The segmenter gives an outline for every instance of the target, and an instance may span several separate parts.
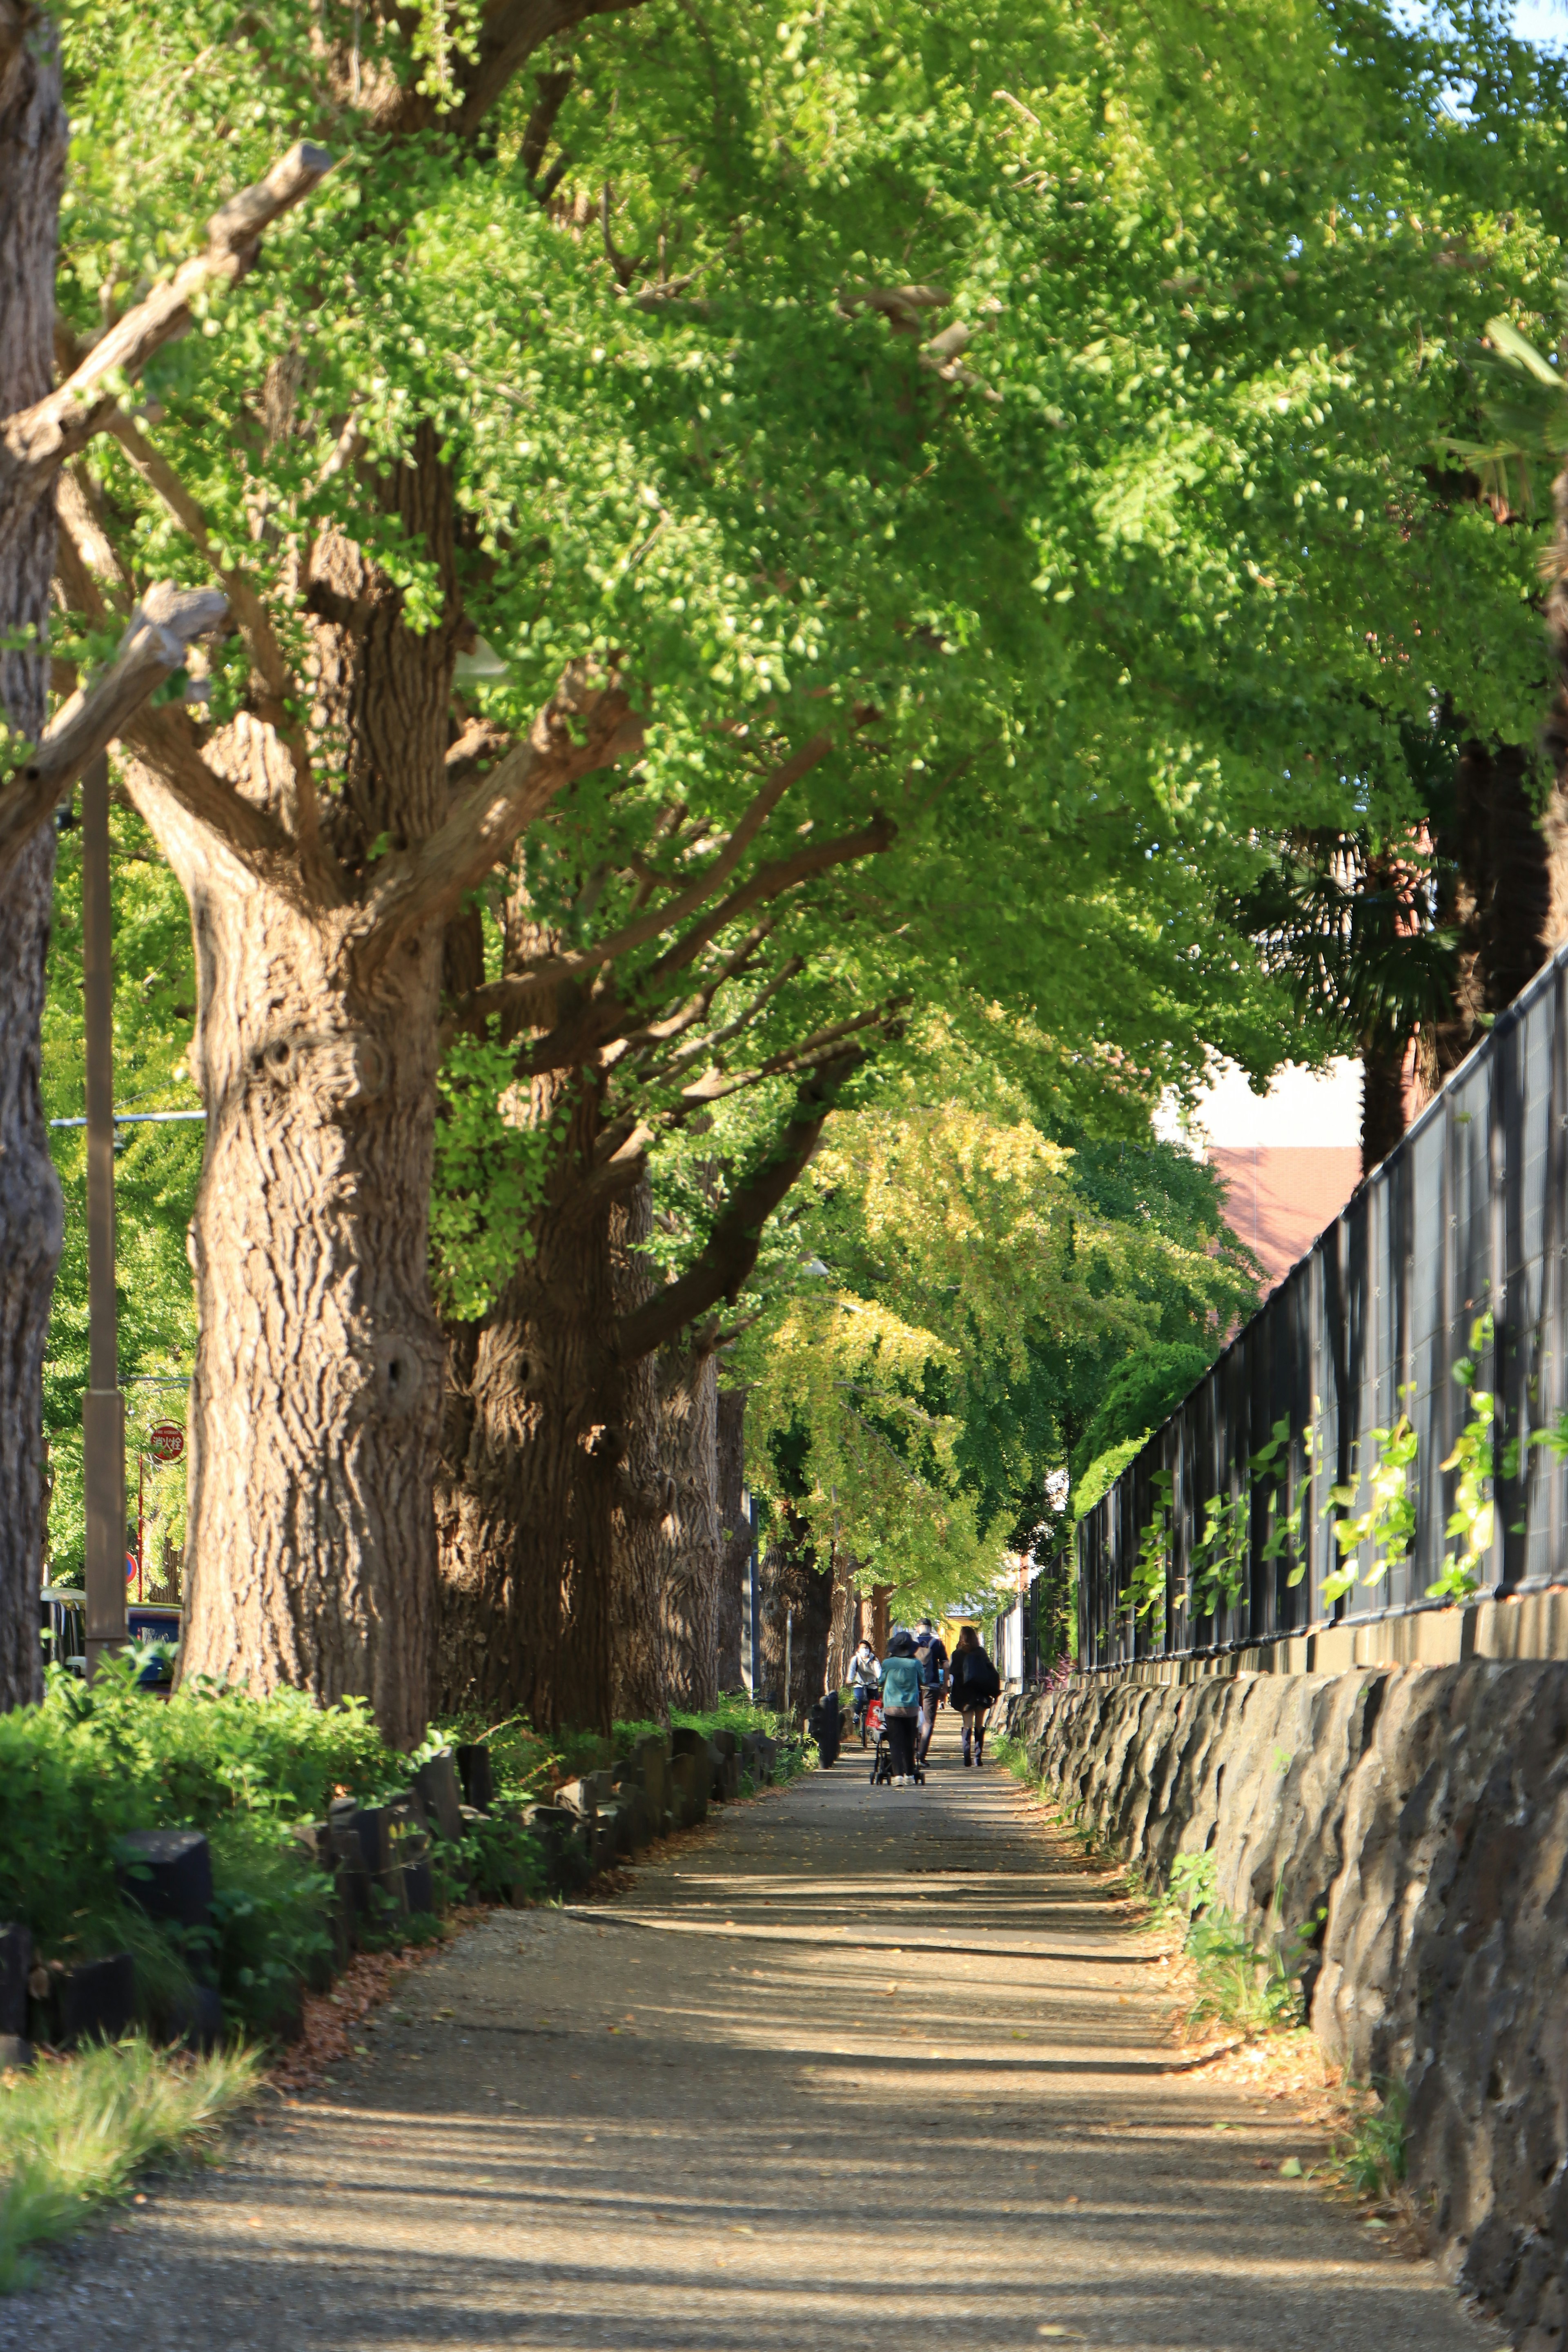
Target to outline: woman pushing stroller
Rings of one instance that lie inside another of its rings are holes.
[[[891,1785],[901,1788],[919,1784],[915,1758],[915,1738],[920,1708],[921,1675],[914,1637],[907,1629],[899,1628],[891,1634],[881,1669],[883,1711],[891,1759]]]

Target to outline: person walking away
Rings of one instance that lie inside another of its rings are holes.
[[[984,1730],[990,1708],[1000,1693],[1000,1676],[980,1642],[976,1629],[966,1623],[960,1632],[952,1664],[951,1703],[963,1717],[963,1761],[965,1766],[982,1764]]]
[[[917,1764],[923,1767],[928,1757],[937,1715],[945,1686],[948,1654],[929,1619],[923,1621],[916,1634],[916,1658],[921,1669],[920,1714],[915,1749]]]
[[[849,1678],[852,1688],[852,1720],[855,1730],[863,1734],[865,1715],[871,1695],[879,1685],[879,1669],[874,1647],[868,1639],[862,1638],[850,1661]]]
[[[886,1657],[880,1664],[884,1715],[893,1765],[892,1785],[900,1788],[913,1785],[915,1770],[914,1745],[919,1712],[920,1675],[913,1636],[907,1629],[900,1628],[891,1634]]]
[[[937,1664],[945,1671],[950,1662],[948,1650],[931,1617],[924,1617],[916,1629],[917,1652],[929,1645],[934,1652]]]

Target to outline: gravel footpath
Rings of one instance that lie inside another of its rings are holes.
[[[946,1721],[923,1790],[870,1790],[858,1755],[724,1816],[715,1832],[638,1870],[630,1893],[573,1910],[495,1915],[404,1980],[356,2056],[315,2094],[236,2133],[221,2169],[157,2185],[128,2221],[78,2242],[37,2291],[0,2305],[4,2352],[298,2352],[542,2345],[571,2351],[910,2352],[984,2339],[989,2352],[1047,2340],[1198,2352],[1489,2352],[1499,2335],[1469,2318],[1430,2267],[1403,2261],[1280,2162],[1316,2151],[1277,2105],[1184,2066],[1164,2035],[1169,2004],[1149,1942],[1004,1772],[962,1769]]]

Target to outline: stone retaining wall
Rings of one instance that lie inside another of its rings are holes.
[[[1473,1661],[1454,1665],[1371,1669],[1336,1675],[1246,1675],[1176,1687],[1086,1680],[1062,1693],[1013,1700],[1009,1722],[1051,1782],[1111,1846],[1165,1874],[1178,1852],[1213,1849],[1218,1900],[1261,1931],[1278,1889],[1288,1931],[1326,1913],[1304,1982],[1313,2032],[1358,2080],[1406,2082],[1410,2186],[1433,2221],[1436,2250],[1458,2284],[1500,2317],[1523,2352],[1565,2352],[1568,2326],[1568,1664]]]

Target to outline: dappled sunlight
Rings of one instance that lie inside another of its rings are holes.
[[[727,1814],[702,1851],[646,1864],[613,1902],[496,1915],[408,1979],[364,2032],[363,2054],[254,2132],[226,2174],[156,2198],[142,2240],[160,2275],[160,2350],[330,2346],[337,2352],[543,2344],[568,2352],[817,2352],[826,2336],[880,2352],[962,2332],[1004,2347],[1037,2344],[1047,2326],[1081,2343],[1212,2351],[1478,2352],[1482,2342],[1431,2272],[1391,2260],[1281,2164],[1319,2151],[1312,2131],[1245,2082],[1215,2082],[1173,2042],[1156,1946],[1130,1923],[1114,1880],[1094,1874],[1001,1774],[976,1781],[951,1770],[940,1748],[925,1790],[872,1792],[850,1762]]]

